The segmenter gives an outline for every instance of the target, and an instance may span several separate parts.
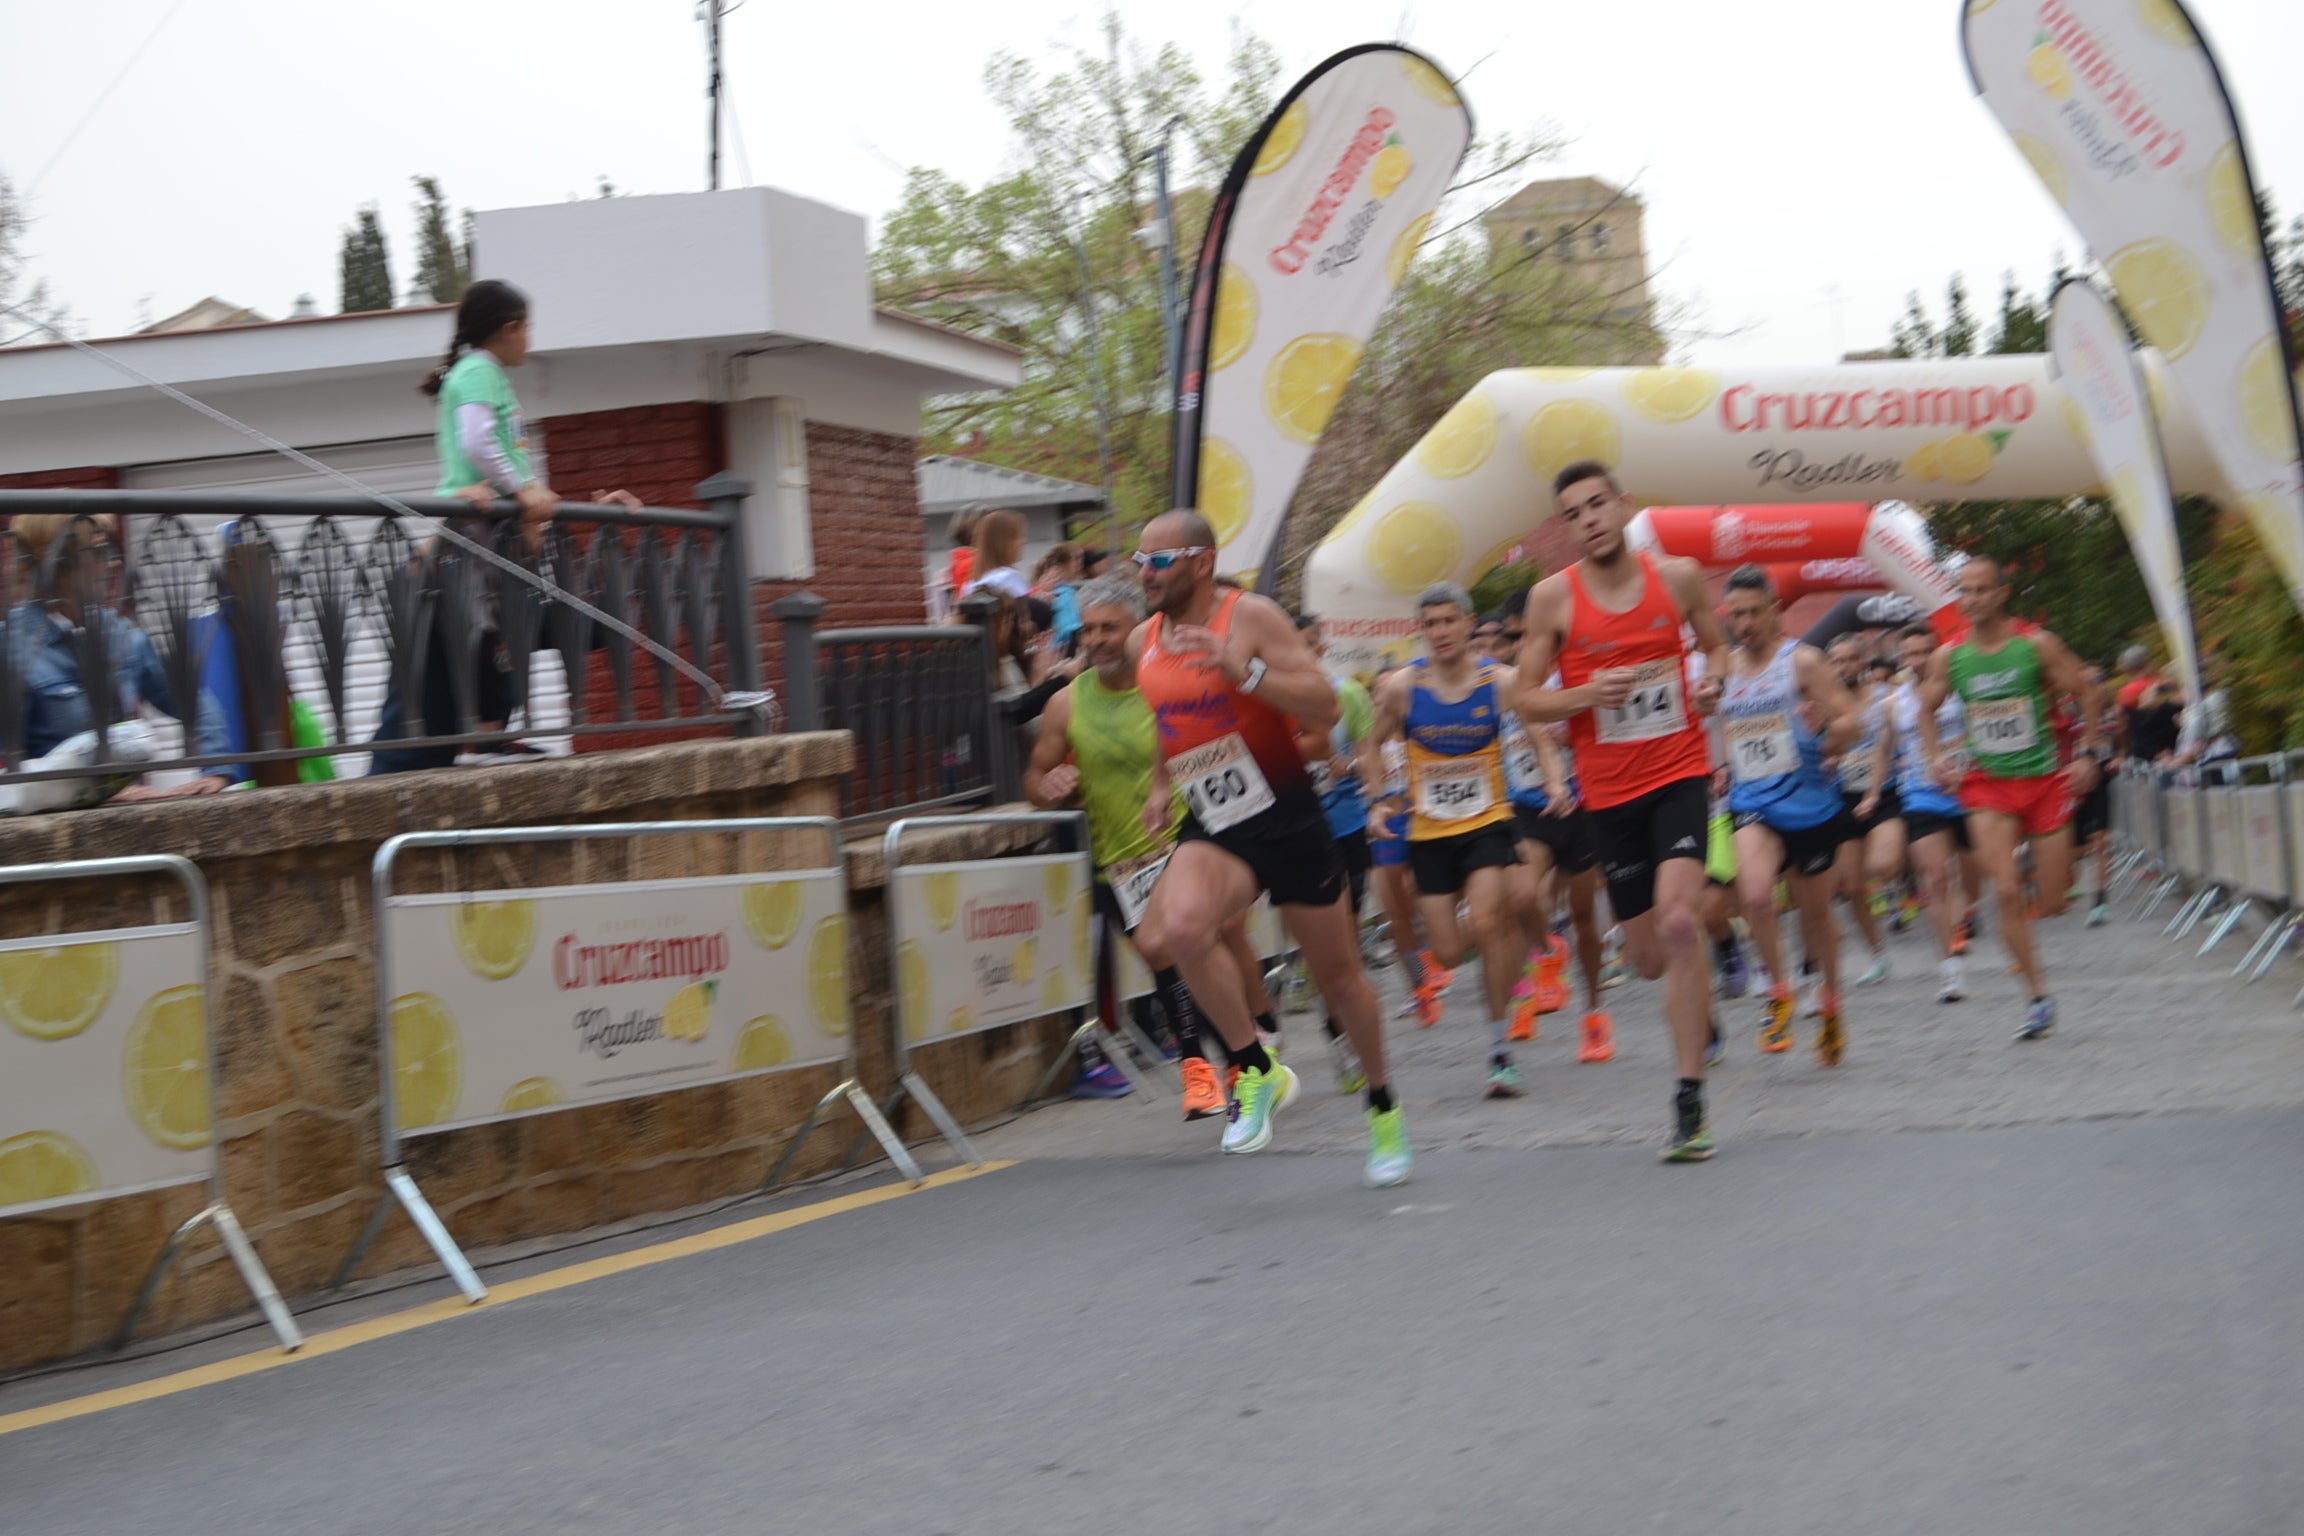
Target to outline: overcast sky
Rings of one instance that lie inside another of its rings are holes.
[[[384,205],[399,284],[409,278],[409,176],[437,174],[459,206],[519,206],[589,192],[600,174],[635,194],[704,186],[703,47],[692,0],[6,0],[6,88],[0,91],[0,169],[32,194],[34,267],[101,337],[216,294],[279,316],[305,291],[334,310],[340,231],[364,201]],[[1909,289],[1938,296],[1947,273],[1963,269],[1987,307],[2008,267],[2036,286],[2057,252],[2081,247],[1969,90],[1958,53],[1956,0],[1641,0],[1608,6],[1457,0],[1167,0],[1121,6],[1129,26],[1148,42],[1178,41],[1213,66],[1238,16],[1277,45],[1289,77],[1349,43],[1401,36],[1459,75],[1483,126],[1552,127],[1572,142],[1546,174],[1595,174],[1641,191],[1661,290],[1692,307],[1702,330],[1678,347],[1682,359],[1718,363],[1811,362],[1883,343]],[[1053,0],[848,4],[750,0],[726,20],[728,68],[742,133],[727,170],[877,217],[895,202],[905,166],[936,165],[972,182],[1008,167],[1005,128],[980,88],[983,61],[999,47],[1052,58],[1067,44],[1094,46],[1100,6]],[[2236,91],[2259,176],[2289,214],[2304,207],[2304,4],[2296,0],[2190,0]]]

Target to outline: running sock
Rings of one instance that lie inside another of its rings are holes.
[[[1334,1040],[1343,1038],[1341,1027],[1336,1019],[1331,1015],[1324,1018],[1323,1029],[1327,1039]]]
[[[1491,1034],[1492,1051],[1496,1056],[1508,1058],[1506,1043],[1510,1026],[1509,1019],[1499,1018],[1488,1021]]]
[[[1819,971],[1819,964],[1813,959],[1803,958],[1800,969],[1800,974],[1803,979],[1815,976]]]
[[[1731,961],[1737,952],[1737,941],[1732,931],[1728,936],[1714,941],[1716,959],[1724,965]]]
[[[1388,1086],[1372,1086],[1367,1089],[1366,1100],[1368,1108],[1375,1113],[1386,1113],[1393,1109],[1393,1100]]]
[[[1170,966],[1154,973],[1156,991],[1180,1050],[1187,1055],[1195,1053],[1199,1048],[1200,1032],[1196,1006],[1177,968]]]
[[[1702,1079],[1680,1078],[1675,1095],[1675,1108],[1686,1108],[1701,1102],[1704,1084]]]
[[[1267,1034],[1277,1034],[1281,1031],[1279,1024],[1274,1014],[1270,1012],[1265,1012],[1254,1015],[1254,1023],[1259,1030]]]
[[[1260,1041],[1246,1047],[1229,1051],[1232,1064],[1244,1070],[1255,1070],[1270,1072],[1273,1066],[1271,1057]]]

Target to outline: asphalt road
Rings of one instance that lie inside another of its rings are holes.
[[[1030,1161],[984,1177],[138,1406],[0,1436],[0,1525],[13,1536],[79,1533],[761,1531],[928,1533],[1245,1531],[1865,1533],[2250,1533],[2296,1529],[2304,1506],[2304,1181],[2296,1177],[2304,1110],[2276,1109],[1933,1133],[1881,1132],[1748,1139],[1706,1167],[1660,1168],[1647,1145],[1433,1150],[1404,1191],[1358,1189],[1355,1150],[1223,1159],[1198,1151]],[[0,1391],[0,1415],[29,1401],[30,1387]]]

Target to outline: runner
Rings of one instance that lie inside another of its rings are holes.
[[[1456,966],[1478,948],[1490,1031],[1488,1096],[1519,1097],[1523,1088],[1506,1039],[1511,1024],[1512,990],[1529,947],[1506,872],[1518,863],[1513,808],[1504,783],[1503,724],[1515,680],[1511,669],[1479,655],[1472,645],[1472,601],[1461,587],[1446,583],[1429,587],[1419,600],[1418,617],[1428,655],[1386,679],[1375,696],[1376,723],[1363,747],[1363,771],[1372,778],[1382,770],[1382,744],[1403,739],[1409,768],[1407,794],[1379,802],[1370,815],[1375,837],[1390,837],[1393,809],[1409,807],[1408,857],[1430,948],[1444,966]],[[1469,934],[1458,923],[1459,898],[1469,909]]]
[[[1453,971],[1441,967],[1424,943],[1413,880],[1407,861],[1407,757],[1405,743],[1395,740],[1382,744],[1385,774],[1378,800],[1403,807],[1388,820],[1389,836],[1370,837],[1374,883],[1393,946],[1404,974],[1407,994],[1399,1011],[1400,1016],[1415,1018],[1422,1029],[1436,1026],[1441,1016],[1444,995],[1453,978]],[[1387,666],[1375,675],[1378,689],[1396,668]]]
[[[1298,739],[1321,799],[1330,834],[1345,865],[1354,933],[1358,940],[1372,863],[1372,852],[1367,833],[1368,810],[1357,762],[1358,748],[1373,726],[1375,708],[1367,690],[1354,678],[1328,670],[1339,707],[1339,720],[1328,734],[1302,733]],[[1365,1088],[1365,1074],[1332,1009],[1323,1018],[1340,1093],[1351,1095]],[[1316,658],[1326,664],[1325,630],[1316,616],[1303,613],[1295,620]]]
[[[1889,977],[1891,967],[1872,894],[1894,878],[1903,865],[1903,839],[1900,826],[1893,825],[1901,814],[1894,783],[1878,784],[1876,746],[1887,719],[1892,689],[1877,675],[1868,636],[1851,631],[1833,639],[1828,652],[1833,668],[1857,702],[1863,733],[1838,759],[1836,777],[1856,834],[1842,846],[1833,874],[1836,891],[1848,902],[1871,956],[1867,968],[1855,979],[1858,987],[1877,985]]]
[[[2092,899],[2086,923],[2089,928],[2104,927],[2110,920],[2108,890],[2110,881],[2111,761],[2118,735],[2116,711],[2112,708],[2101,669],[2091,665],[2083,667],[2083,675],[2099,710],[2094,756],[2097,764],[2094,784],[2078,796],[2074,817],[2075,854],[2083,867],[2093,863]],[[2065,699],[2057,712],[2057,734],[2060,745],[2078,740],[2081,733],[2075,701]],[[2054,892],[2054,911],[2060,912],[2074,891]]]
[[[1047,705],[1022,784],[1027,800],[1049,810],[1076,803],[1085,811],[1095,875],[1093,897],[1098,915],[1132,944],[1154,977],[1155,993],[1179,1049],[1185,1120],[1224,1114],[1227,1099],[1202,1048],[1196,1008],[1162,936],[1141,926],[1149,896],[1175,843],[1176,821],[1157,831],[1147,830],[1142,817],[1152,775],[1155,726],[1127,651],[1128,638],[1145,613],[1141,586],[1125,576],[1109,575],[1089,583],[1080,591],[1081,651],[1089,666]]]
[[[1832,873],[1841,845],[1855,832],[1838,787],[1823,762],[1847,749],[1863,726],[1858,704],[1819,650],[1781,634],[1781,608],[1765,571],[1748,564],[1730,574],[1726,590],[1728,626],[1735,642],[1719,707],[1730,778],[1729,805],[1733,818],[1745,922],[1772,982],[1767,1015],[1758,1039],[1761,1051],[1775,1053],[1790,1049],[1796,1004],[1773,894],[1780,875],[1786,878],[1800,918],[1804,952],[1820,967],[1818,1063],[1838,1066],[1845,1048],[1837,927],[1831,909]]]
[[[1553,486],[1560,513],[1584,551],[1581,560],[1536,585],[1528,602],[1517,713],[1530,726],[1565,719],[1625,953],[1643,977],[1665,979],[1665,1014],[1672,1033],[1677,1078],[1667,1162],[1700,1162],[1714,1155],[1703,1092],[1709,1016],[1708,978],[1698,910],[1705,877],[1710,759],[1700,719],[1717,703],[1727,648],[1696,562],[1683,558],[1653,559],[1628,548],[1622,531],[1634,512],[1607,466],[1581,460],[1559,471]],[[1691,626],[1708,663],[1706,679],[1691,689],[1683,656],[1682,625]],[[1557,666],[1560,686],[1547,686]]]
[[[1323,997],[1338,1014],[1366,1073],[1370,1145],[1363,1181],[1377,1188],[1406,1182],[1412,1158],[1402,1118],[1390,1092],[1377,1000],[1361,967],[1356,931],[1344,904],[1345,874],[1295,738],[1299,726],[1326,732],[1340,716],[1334,688],[1283,610],[1266,598],[1216,586],[1214,531],[1198,512],[1176,509],[1145,527],[1136,557],[1155,613],[1129,639],[1141,689],[1159,724],[1154,769],[1142,816],[1148,830],[1169,825],[1178,792],[1186,802],[1178,846],[1154,891],[1146,922],[1174,955],[1196,1002],[1224,1040],[1241,1072],[1235,1091],[1237,1114],[1222,1138],[1225,1153],[1255,1153],[1271,1141],[1273,1116],[1294,1093],[1295,1077],[1257,1041],[1237,973],[1218,958],[1224,926],[1251,907],[1260,889],[1269,893]]]
[[[1565,1006],[1565,990],[1559,982],[1565,949],[1551,927],[1564,883],[1588,1005],[1582,1023],[1578,1062],[1599,1064],[1614,1057],[1612,1016],[1601,1008],[1603,946],[1596,910],[1601,880],[1589,813],[1582,807],[1572,773],[1551,725],[1528,730],[1513,713],[1506,716],[1506,771],[1518,830],[1522,865],[1512,873],[1525,931],[1544,945],[1517,993],[1509,1040],[1534,1040],[1538,1015]],[[1526,591],[1512,593],[1505,610],[1507,654],[1516,655],[1525,630]]]
[[[1898,645],[1906,679],[1891,694],[1888,722],[1873,743],[1872,787],[1856,811],[1860,823],[1870,814],[1876,797],[1896,794],[1900,818],[1880,822],[1897,864],[1908,858],[1935,933],[1940,955],[1939,1003],[1956,1003],[1965,997],[1963,946],[1959,936],[1965,902],[1960,860],[1968,847],[1967,823],[1957,799],[1934,780],[1917,731],[1921,706],[1917,679],[1925,676],[1938,642],[1926,624],[1914,624],[1899,634]],[[1937,712],[1938,737],[1950,748],[1965,739],[1957,697],[1947,699]]]
[[[1977,556],[1962,567],[1957,577],[1961,610],[1971,627],[1966,640],[1935,655],[1920,689],[1919,733],[1938,782],[1957,789],[1979,859],[1994,887],[1999,927],[2031,995],[2017,1040],[2045,1039],[2058,1020],[2030,931],[2017,855],[2018,843],[2029,840],[2041,889],[2061,899],[2071,872],[2071,819],[2074,794],[2089,787],[2099,770],[2096,761],[2098,709],[2077,661],[2059,639],[2042,628],[2018,634],[2007,612],[2009,589],[1995,560]],[[1934,709],[1955,692],[1966,706],[1972,767],[1964,771],[1944,749],[1937,733]],[[2051,695],[2079,700],[2078,756],[2059,771],[2048,721]]]

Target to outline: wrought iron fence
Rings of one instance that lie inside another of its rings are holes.
[[[508,502],[483,510],[462,501],[406,500],[411,511],[438,520],[550,583],[545,591],[363,497],[96,491],[0,491],[0,581],[10,597],[0,658],[0,786],[87,775],[89,763],[40,767],[61,726],[95,734],[94,764],[131,763],[117,740],[146,704],[184,723],[183,748],[132,762],[135,772],[246,766],[262,782],[292,782],[306,759],[346,759],[356,773],[371,752],[405,754],[399,762],[452,760],[455,753],[586,736],[716,728],[739,734],[773,728],[774,700],[762,691],[743,539],[744,482],[723,475],[699,488],[705,511],[566,504],[539,537],[523,533]],[[714,679],[710,689],[559,597],[563,592],[628,625]],[[211,717],[230,739],[202,742]]]

